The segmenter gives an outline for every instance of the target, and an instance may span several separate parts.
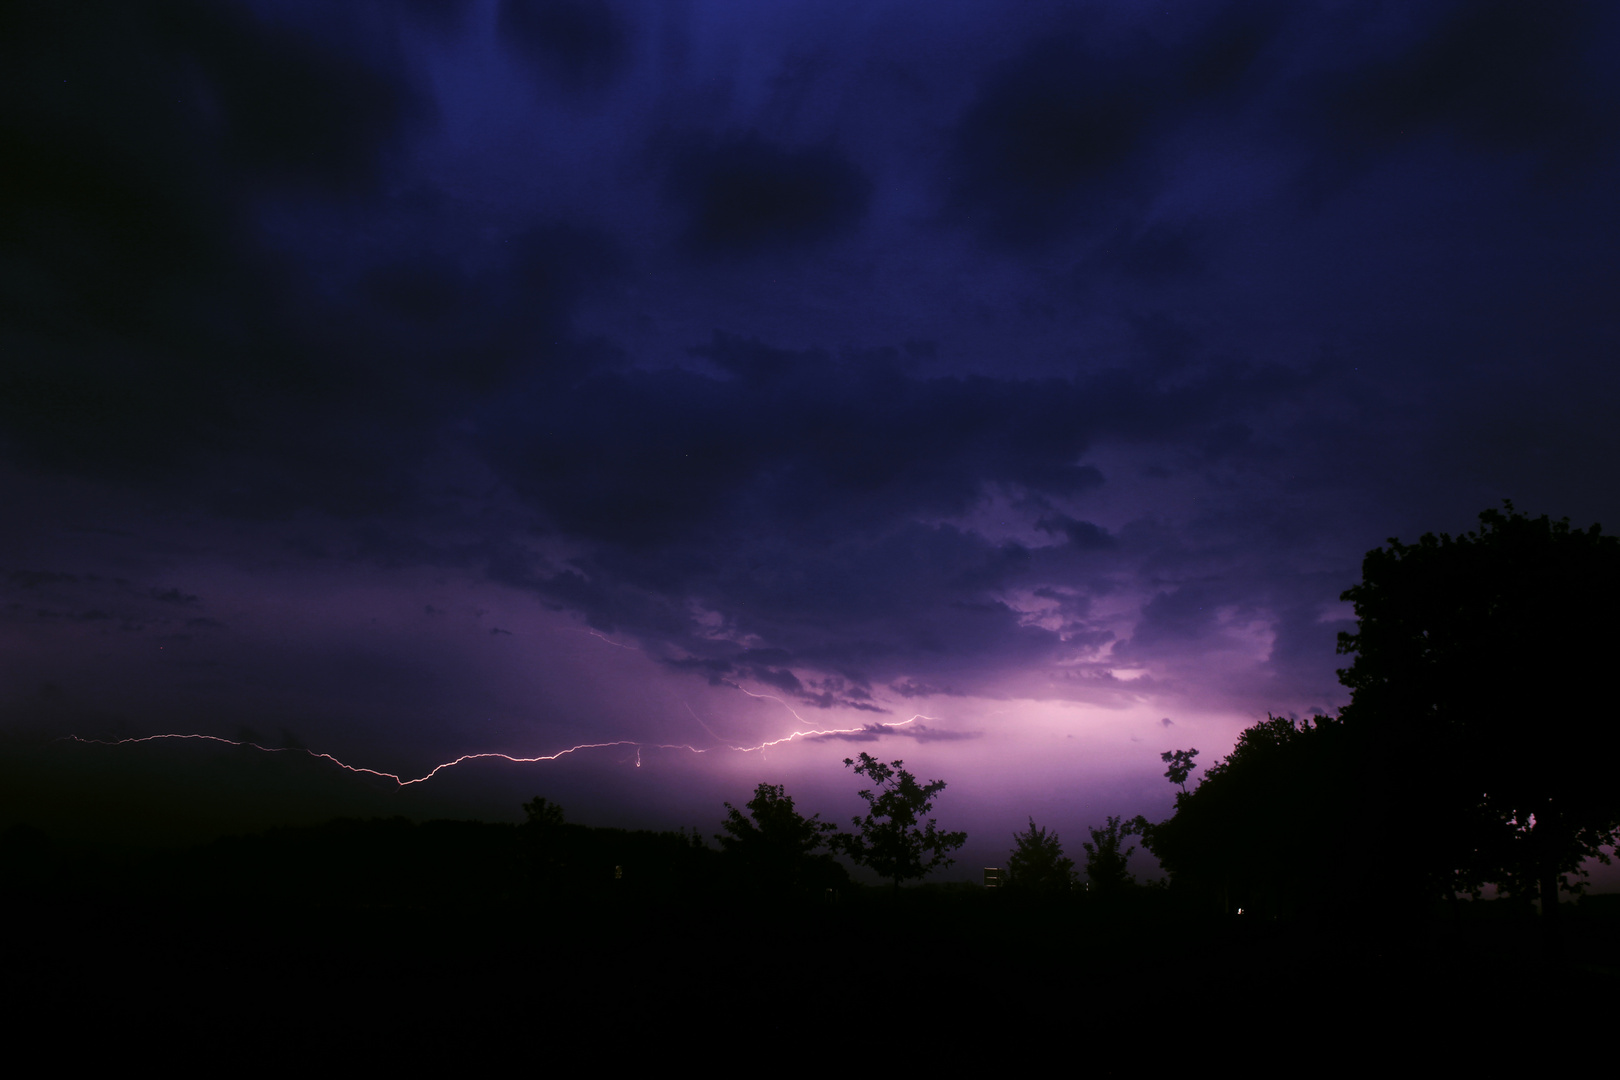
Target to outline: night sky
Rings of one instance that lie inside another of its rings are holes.
[[[998,863],[1029,816],[1059,831],[1072,853],[1106,814],[1169,813],[1162,751],[1197,746],[1206,764],[1266,713],[1304,717],[1346,704],[1334,649],[1364,552],[1389,538],[1468,529],[1492,505],[1620,527],[1620,7],[1594,2],[1022,3],[551,0],[454,3],[35,3],[0,12],[0,734],[7,742],[7,820],[231,824],[394,813],[518,818],[522,800],[542,793],[588,824],[714,829],[763,780],[843,825],[862,806],[842,759],[864,750],[948,782],[937,817],[971,835],[952,878]],[[462,753],[548,754],[608,742],[549,763],[466,762],[405,790],[298,750],[411,779]],[[177,740],[110,747],[54,740],[200,733],[286,751]]]

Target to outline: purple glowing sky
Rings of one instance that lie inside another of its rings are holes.
[[[580,742],[757,746],[799,729],[915,724],[740,753],[604,749],[556,764],[457,766],[432,809],[508,816],[539,792],[593,824],[713,824],[758,781],[786,782],[803,807],[844,822],[859,807],[841,758],[864,749],[949,781],[939,815],[972,836],[961,865],[995,863],[1031,813],[1073,846],[1106,814],[1168,811],[1161,751],[1197,745],[1206,763],[1266,712],[1305,715],[1344,704],[1333,647],[1363,552],[1390,537],[1462,529],[1505,496],[1525,510],[1620,526],[1617,221],[1620,14],[1604,3],[1024,4],[512,1],[448,4],[136,3],[81,21],[52,4],[21,4],[0,40],[8,149],[0,390],[0,727],[11,737],[191,732],[301,746],[411,777],[464,753],[550,754]]]

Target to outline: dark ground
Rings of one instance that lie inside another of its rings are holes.
[[[482,1072],[514,1054],[523,1061],[723,1059],[739,1052],[778,1064],[827,1062],[877,1070],[938,1060],[1060,1061],[1092,1073],[1232,1065],[1262,1072],[1396,1057],[1408,1067],[1488,1064],[1525,1050],[1578,1060],[1608,1044],[1620,980],[1620,896],[1590,896],[1564,906],[1565,962],[1544,961],[1534,912],[1506,901],[1464,904],[1455,915],[1395,919],[1370,898],[1362,916],[1332,922],[1212,916],[1151,889],[1111,902],[1084,899],[1042,904],[979,887],[843,888],[836,897],[764,899],[726,883],[570,877],[561,885],[527,876],[517,827],[392,821],[285,830],[168,853],[61,847],[40,832],[14,829],[5,835],[6,1015],[18,1038],[50,1032],[71,1059],[212,1061],[223,1055],[362,1063],[479,1060]],[[603,842],[651,845],[656,835],[598,831]],[[710,850],[694,865],[719,866]]]

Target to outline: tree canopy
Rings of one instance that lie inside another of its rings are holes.
[[[1120,816],[1108,816],[1104,827],[1088,829],[1093,840],[1082,845],[1086,853],[1086,872],[1091,888],[1105,896],[1117,893],[1136,883],[1128,869],[1129,856],[1135,851],[1135,846],[1121,849],[1125,839],[1142,832],[1148,823],[1140,816],[1124,822]]]
[[[857,863],[869,867],[881,877],[891,880],[897,887],[904,880],[920,878],[936,868],[953,864],[950,854],[966,843],[966,832],[940,832],[935,819],[919,820],[932,811],[934,798],[947,786],[941,779],[919,784],[911,773],[903,769],[903,760],[883,763],[863,751],[857,759],[845,759],[844,765],[871,779],[878,787],[857,792],[868,805],[869,814],[852,819],[857,833],[837,833],[832,843]]]
[[[1548,913],[1581,864],[1620,836],[1620,788],[1612,772],[1620,754],[1620,728],[1609,698],[1607,662],[1620,643],[1612,614],[1620,607],[1620,539],[1515,512],[1510,505],[1480,514],[1480,529],[1456,537],[1428,534],[1410,546],[1394,539],[1365,556],[1362,581],[1342,595],[1355,606],[1356,630],[1339,636],[1339,651],[1353,659],[1339,674],[1352,699],[1338,717],[1299,722],[1273,716],[1243,732],[1232,752],[1186,791],[1193,751],[1166,752],[1167,778],[1181,786],[1173,818],[1149,828],[1145,841],[1174,880],[1217,890],[1227,903],[1289,911],[1311,896],[1320,902],[1352,880],[1379,883],[1385,899],[1414,901],[1474,892],[1489,882],[1523,895],[1539,892]]]
[[[747,815],[727,801],[727,817],[722,823],[723,835],[716,835],[726,859],[739,870],[744,878],[767,892],[789,893],[834,886],[843,878],[843,871],[823,849],[837,827],[813,814],[809,819],[798,813],[784,786],[761,783],[756,787],[754,796],[746,805]]]
[[[1379,771],[1383,799],[1412,809],[1429,840],[1429,883],[1442,890],[1471,889],[1490,881],[1555,902],[1559,885],[1620,831],[1620,788],[1613,774],[1620,747],[1609,666],[1620,640],[1615,621],[1620,602],[1620,538],[1517,512],[1507,505],[1480,514],[1480,529],[1456,537],[1427,534],[1411,546],[1394,539],[1365,556],[1362,582],[1342,594],[1356,606],[1357,630],[1339,635],[1339,651],[1354,659],[1339,675],[1353,697],[1343,716],[1389,765]]]
[[[1065,856],[1057,833],[1037,826],[1030,817],[1028,831],[1014,834],[1015,848],[1008,860],[1006,885],[1011,889],[1044,895],[1060,895],[1069,891],[1074,877],[1074,860]]]
[[[1182,791],[1186,792],[1186,782],[1192,772],[1197,766],[1195,760],[1199,753],[1197,748],[1185,750],[1167,751],[1161,754],[1161,760],[1170,766],[1163,775],[1173,783],[1181,787]]]
[[[1356,772],[1343,724],[1326,716],[1303,721],[1270,716],[1240,733],[1232,752],[1209,768],[1194,789],[1177,792],[1173,818],[1146,828],[1143,841],[1177,885],[1206,893],[1224,908],[1287,912],[1329,899],[1355,874],[1364,877],[1387,864],[1388,854],[1363,849],[1376,843],[1390,849],[1388,835],[1376,841],[1365,825],[1366,809],[1352,782]],[[1175,763],[1165,776],[1173,783],[1184,784],[1187,775]],[[1165,761],[1190,763],[1191,751],[1163,754]]]

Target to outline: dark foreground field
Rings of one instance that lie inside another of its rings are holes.
[[[295,1059],[350,1064],[461,1062],[480,1071],[639,1061],[807,1072],[828,1063],[865,1072],[960,1065],[1060,1068],[1103,1074],[1244,1068],[1260,1072],[1382,1063],[1445,1072],[1528,1050],[1552,1062],[1606,1059],[1620,978],[1620,897],[1591,897],[1564,906],[1565,960],[1544,961],[1533,911],[1503,902],[1464,904],[1451,913],[1397,917],[1370,895],[1358,915],[1331,920],[1214,915],[1163,890],[1042,902],[966,885],[893,889],[845,885],[834,895],[768,896],[726,876],[709,848],[680,869],[539,872],[514,826],[350,822],[223,841],[182,852],[152,853],[60,847],[34,830],[5,835],[5,983],[14,1042],[48,1037],[63,1062]],[[648,856],[656,834],[601,834],[597,840]]]

